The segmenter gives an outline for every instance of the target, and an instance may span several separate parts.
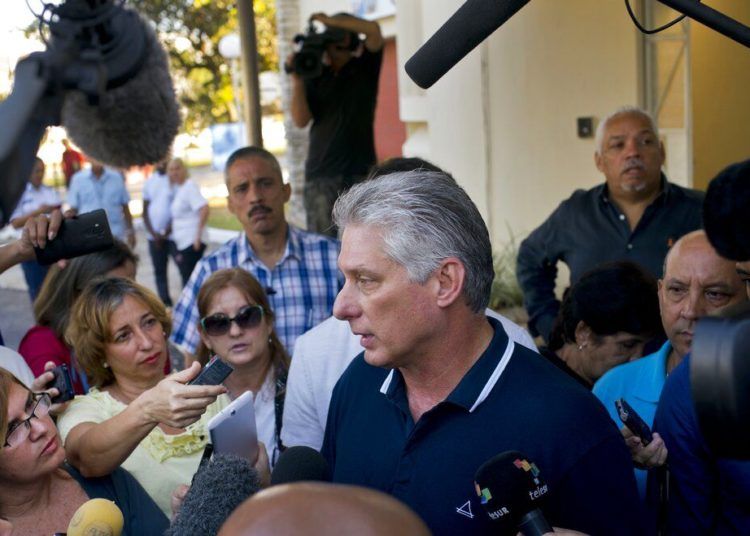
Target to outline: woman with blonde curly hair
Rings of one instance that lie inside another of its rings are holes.
[[[199,374],[200,366],[196,365],[165,378],[164,370],[170,322],[163,304],[151,291],[132,281],[120,277],[93,281],[80,295],[71,313],[66,339],[75,350],[79,364],[86,373],[92,388],[87,395],[76,398],[59,419],[58,426],[63,437],[68,461],[87,477],[104,475],[121,465],[137,479],[166,515],[170,514],[171,494],[177,486],[189,482],[197,468],[207,440],[206,422],[228,402],[224,396],[217,400],[227,390],[222,386],[191,386],[185,384]]]

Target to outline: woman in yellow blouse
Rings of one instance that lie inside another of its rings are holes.
[[[83,292],[74,306],[66,336],[93,387],[87,395],[76,398],[57,422],[63,440],[68,461],[87,477],[103,476],[122,466],[135,477],[166,515],[170,516],[170,498],[177,485],[188,483],[196,470],[207,441],[206,422],[228,403],[224,386],[190,386],[185,384],[199,374],[200,366],[196,363],[190,368],[165,378],[164,365],[168,357],[167,338],[171,325],[164,306],[152,292],[131,280],[111,278],[93,282]]]

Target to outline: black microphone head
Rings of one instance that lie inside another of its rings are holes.
[[[207,536],[217,534],[221,526],[231,514],[241,503],[261,489],[261,484],[257,472],[246,459],[231,455],[215,455],[211,461],[195,475],[193,483],[185,497],[178,514],[164,536]]]
[[[272,472],[271,479],[271,485],[283,484],[306,481],[313,481],[330,482],[331,478],[329,465],[323,456],[315,449],[305,446],[294,446],[286,449],[280,456]]]
[[[430,87],[479,44],[531,0],[467,0],[442,27],[437,30],[405,64],[405,70],[409,76],[419,87],[426,89]]]
[[[80,91],[72,90],[67,92],[62,109],[61,121],[71,139],[89,156],[102,163],[121,168],[158,162],[167,156],[178,130],[181,120],[170,74],[166,55],[150,25],[135,12],[121,8],[129,16],[120,25],[114,26],[114,31],[124,32],[133,40],[142,40],[145,45],[145,53],[142,65],[135,74],[128,78],[116,68],[122,61],[121,48],[102,58],[102,66],[109,75],[120,74],[116,87],[112,87],[112,80],[108,78],[109,86],[96,104],[91,104],[87,95]]]
[[[492,520],[516,534],[516,528],[526,514],[540,507],[542,500],[548,492],[548,487],[541,478],[539,468],[523,454],[516,451],[508,451],[497,455],[486,462],[478,469],[475,478],[475,489],[483,506]]]
[[[750,228],[748,224],[750,212],[750,159],[729,166],[723,170],[710,182],[703,205],[703,213],[704,227],[709,240],[720,255],[728,259],[742,262],[750,260]]]

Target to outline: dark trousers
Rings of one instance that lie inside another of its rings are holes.
[[[336,175],[323,177],[306,177],[304,188],[304,204],[307,217],[307,230],[336,238],[337,230],[332,221],[332,211],[335,201],[342,192],[362,180],[363,176],[352,176]]]
[[[191,275],[197,263],[201,259],[206,248],[206,244],[201,244],[201,247],[197,252],[192,245],[182,250],[178,250],[172,241],[171,243],[173,253],[173,257],[178,267],[181,276],[183,287],[185,286]]]
[[[26,261],[21,264],[23,270],[29,293],[32,303],[34,302],[37,296],[48,271],[49,266],[43,266],[34,260],[35,261]]]
[[[154,273],[158,294],[165,306],[170,307],[173,305],[169,292],[167,269],[169,257],[175,245],[170,241],[161,241],[158,245],[156,241],[149,240],[148,242],[150,255],[153,263]]]

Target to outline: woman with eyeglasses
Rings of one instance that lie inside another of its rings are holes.
[[[59,435],[49,412],[51,403],[48,393],[33,393],[9,372],[0,368],[0,439],[2,443],[0,450],[0,519],[0,535],[12,527],[13,534],[34,535],[48,535],[66,531],[74,512],[89,499],[104,498],[115,502],[124,515],[124,535],[161,534],[168,528],[168,520],[133,477],[121,468],[96,479],[85,478],[74,468],[64,463],[65,455]]]
[[[248,390],[253,392],[258,438],[267,448],[269,458],[273,465],[281,449],[280,435],[286,380],[289,364],[289,357],[274,330],[274,317],[264,290],[254,277],[240,268],[217,270],[203,284],[198,294],[197,302],[200,318],[199,330],[201,339],[197,354],[202,364],[215,355],[235,368],[224,383],[232,400]]]
[[[171,494],[178,486],[189,482],[196,470],[208,438],[206,424],[228,401],[226,396],[216,399],[227,390],[222,386],[191,386],[185,384],[199,374],[200,366],[196,365],[165,378],[164,365],[167,355],[167,337],[171,326],[164,305],[151,291],[130,280],[119,278],[109,278],[92,282],[84,290],[73,308],[66,337],[75,350],[80,365],[86,373],[92,387],[87,395],[76,398],[61,416],[57,424],[63,437],[68,461],[85,475],[91,477],[105,475],[121,465],[135,477],[168,517],[171,512]]]

